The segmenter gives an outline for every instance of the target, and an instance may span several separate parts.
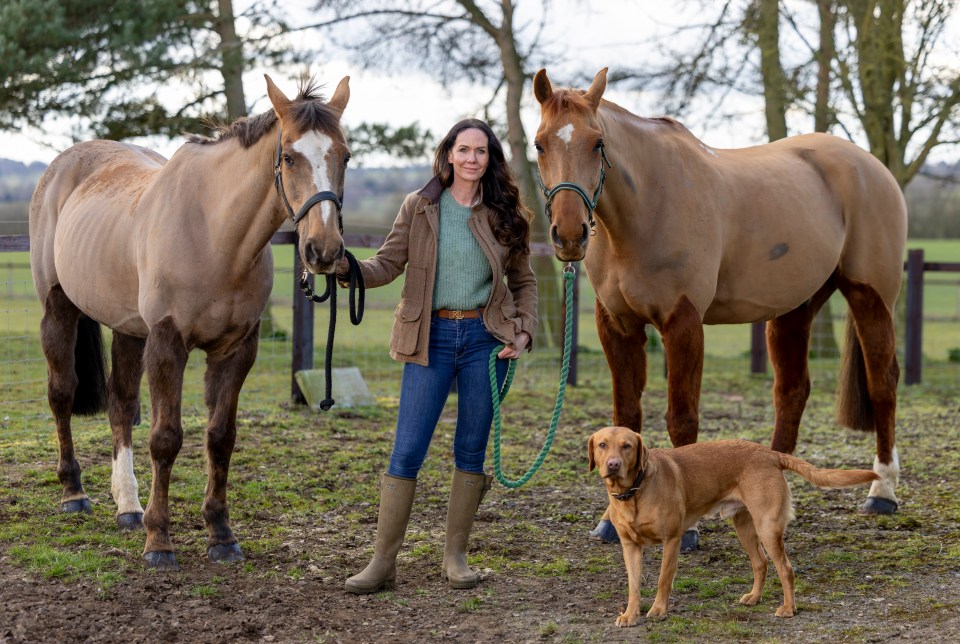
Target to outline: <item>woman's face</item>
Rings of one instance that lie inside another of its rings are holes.
[[[453,169],[454,181],[463,181],[472,183],[479,182],[483,176],[489,164],[489,143],[486,135],[481,129],[469,128],[459,133],[452,148],[448,153],[447,159]]]

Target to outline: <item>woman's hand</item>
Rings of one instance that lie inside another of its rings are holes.
[[[517,359],[530,342],[531,338],[529,334],[525,331],[521,331],[515,338],[514,343],[505,346],[498,354],[498,359]]]
[[[336,274],[339,277],[345,277],[348,275],[350,267],[348,259],[347,260],[346,256],[340,258],[337,265]]]

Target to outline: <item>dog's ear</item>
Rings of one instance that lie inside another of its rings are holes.
[[[589,471],[593,471],[595,467],[594,450],[594,435],[592,435],[588,438],[587,447],[588,455]]]
[[[638,471],[646,469],[649,455],[648,451],[644,444],[641,435],[635,431],[637,437],[636,464],[637,469],[634,471]]]

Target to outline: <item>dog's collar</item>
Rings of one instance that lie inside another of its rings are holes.
[[[631,487],[623,493],[615,494],[611,494],[612,497],[620,501],[628,500],[635,496],[643,481],[645,476],[645,470],[641,469]]]

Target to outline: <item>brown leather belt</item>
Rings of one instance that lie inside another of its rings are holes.
[[[462,310],[454,310],[440,309],[432,312],[439,318],[457,320],[479,318],[482,314],[484,309],[482,307],[478,309]]]

